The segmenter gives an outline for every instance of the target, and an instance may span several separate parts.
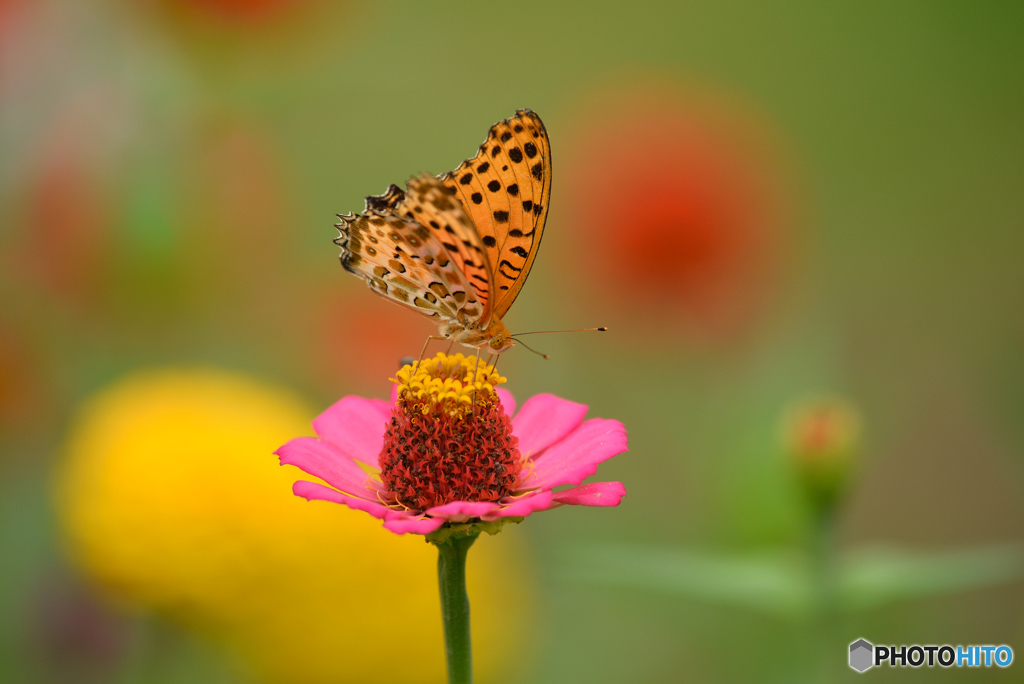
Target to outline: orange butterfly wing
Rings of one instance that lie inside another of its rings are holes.
[[[516,115],[494,125],[477,155],[440,179],[457,197],[472,220],[486,253],[488,269],[492,278],[493,302],[488,298],[490,313],[502,319],[522,288],[538,253],[547,217],[551,183],[551,161],[550,144],[546,130],[539,117],[530,110],[518,110]]]

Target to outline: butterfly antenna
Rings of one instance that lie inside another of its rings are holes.
[[[517,333],[510,336],[514,338],[524,335],[535,334],[565,333],[592,331],[606,331],[609,329],[605,326],[590,328],[585,329],[567,330],[534,331],[522,333]]]
[[[550,355],[542,353],[534,349],[522,342],[517,340],[517,344],[521,345],[528,350],[542,357],[546,360],[550,360]]]

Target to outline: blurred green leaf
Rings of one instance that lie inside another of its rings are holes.
[[[807,613],[811,605],[810,579],[799,559],[785,553],[755,556],[726,556],[687,550],[617,545],[588,545],[572,547],[567,553],[557,573],[560,579],[603,586],[618,586],[665,593],[683,598],[744,607],[783,616],[796,617]]]
[[[782,552],[766,554],[734,556],[681,549],[605,544],[574,546],[566,552],[556,572],[558,579],[570,582],[638,589],[711,603],[741,607],[792,619],[804,619],[815,613],[822,579],[814,576],[809,559]],[[895,602],[959,592],[1013,581],[1024,575],[1024,547],[1014,544],[936,553],[921,553],[892,548],[863,549],[848,554],[839,565],[836,581],[837,603],[844,612],[866,611]]]
[[[844,560],[840,582],[841,604],[845,610],[852,612],[871,609],[897,601],[958,592],[1014,581],[1024,575],[1024,547],[1016,543],[972,549],[964,549],[938,553],[918,553],[892,548],[879,548],[862,549],[848,555]]]

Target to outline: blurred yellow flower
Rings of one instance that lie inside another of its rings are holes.
[[[278,466],[272,450],[296,434],[309,433],[313,410],[288,392],[235,374],[209,369],[143,371],[119,381],[86,403],[75,422],[56,478],[56,506],[71,552],[82,569],[116,599],[130,606],[157,611],[208,634],[236,649],[265,680],[293,684],[328,682],[443,682],[444,670],[440,609],[436,583],[436,551],[419,538],[382,534],[377,521],[358,512],[304,502],[290,493],[294,470]],[[528,576],[513,536],[483,540],[468,567],[479,678],[485,682],[525,651],[521,640],[529,595]]]

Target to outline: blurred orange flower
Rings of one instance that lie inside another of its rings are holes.
[[[781,435],[783,447],[808,498],[817,506],[827,509],[832,506],[841,494],[860,453],[862,433],[862,422],[859,412],[850,402],[838,396],[823,396],[804,399],[788,408],[781,424]]]
[[[623,103],[597,106],[570,142],[564,175],[572,244],[581,251],[573,257],[586,265],[583,286],[606,301],[610,300],[628,317],[627,328],[639,323],[655,330],[722,339],[747,328],[775,283],[786,208],[778,163],[773,158],[767,138],[747,113],[698,99],[665,94],[662,87],[615,93],[608,101]]]

